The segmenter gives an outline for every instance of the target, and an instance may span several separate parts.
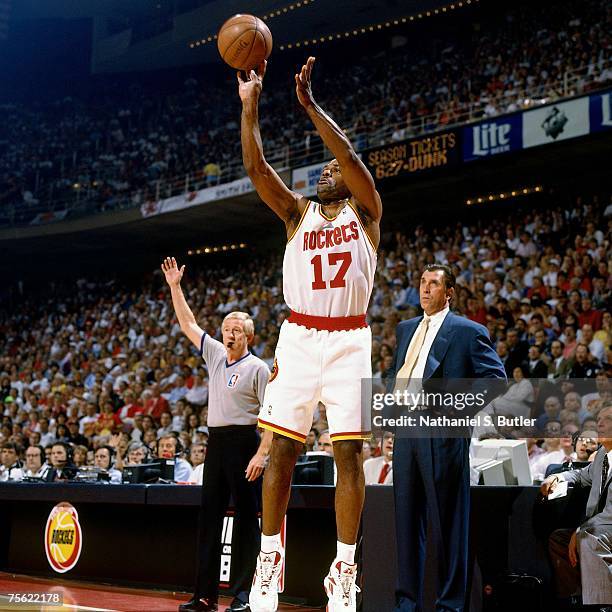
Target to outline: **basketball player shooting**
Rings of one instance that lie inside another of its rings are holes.
[[[264,157],[258,118],[258,104],[267,63],[245,75],[238,73],[239,94],[242,101],[241,136],[244,165],[260,197],[285,223],[287,238],[283,267],[283,293],[291,314],[281,327],[274,363],[259,417],[259,425],[274,432],[269,466],[265,472],[263,488],[262,544],[250,597],[253,612],[273,612],[278,606],[278,585],[284,553],[281,543],[280,530],[289,499],[292,472],[312,424],[314,410],[320,400],[326,407],[338,477],[336,490],[337,554],[324,581],[329,612],[355,611],[356,583],[355,545],[365,493],[362,463],[362,440],[370,437],[370,419],[361,409],[361,378],[371,378],[371,333],[365,315],[371,294],[376,266],[376,251],[380,238],[381,200],[371,175],[357,155],[345,134],[314,100],[310,81],[316,58],[310,57],[295,79],[298,100],[309,116],[323,141],[335,158],[324,167],[317,188],[319,204],[288,189]]]

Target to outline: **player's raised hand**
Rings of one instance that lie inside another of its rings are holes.
[[[180,284],[185,268],[185,264],[179,269],[176,261],[174,257],[168,257],[161,263],[161,268],[164,273],[166,281],[170,286],[177,286]]]
[[[263,88],[263,81],[267,67],[267,62],[265,59],[257,68],[257,70],[251,70],[246,72],[237,71],[237,77],[239,89],[239,95],[242,101],[258,98]],[[244,74],[246,78],[242,78]]]
[[[315,62],[315,57],[310,56],[305,64],[301,69],[300,73],[295,75],[296,87],[296,93],[299,101],[302,106],[307,109],[315,104],[312,92],[311,79],[312,70]]]

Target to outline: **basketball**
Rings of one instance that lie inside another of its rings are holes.
[[[255,68],[263,61],[268,58],[272,50],[272,36],[270,30],[262,20],[253,15],[245,14],[237,14],[226,21],[221,27],[218,33],[218,49],[223,60],[234,69],[247,71]]]

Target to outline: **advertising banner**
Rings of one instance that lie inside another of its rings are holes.
[[[292,175],[292,190],[297,192],[307,197],[315,196],[317,192],[317,184],[323,169],[328,162],[328,160],[320,163],[314,164],[293,170]]]
[[[589,110],[590,126],[591,132],[603,131],[612,128],[612,92],[607,92],[603,94],[592,95],[589,99]]]
[[[254,187],[248,177],[244,177],[225,184],[210,187],[196,191],[182,194],[156,202],[147,202],[141,206],[141,213],[143,217],[147,217],[175,211],[195,206],[214,201],[221,200],[255,191]]]
[[[376,180],[420,174],[434,169],[452,167],[457,165],[461,162],[459,142],[460,130],[451,130],[444,132],[438,133],[374,148],[365,153],[365,162]]]
[[[463,161],[471,161],[499,154],[520,150],[522,146],[522,113],[493,119],[463,128]]]
[[[588,97],[565,101],[527,111],[523,115],[523,147],[527,148],[561,141],[589,134],[589,101]]]

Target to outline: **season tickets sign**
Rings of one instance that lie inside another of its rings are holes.
[[[406,141],[375,148],[367,152],[365,159],[367,165],[376,180],[420,174],[440,168],[446,168],[458,165],[460,161],[459,131],[454,130],[427,136],[424,136]]]
[[[45,532],[45,550],[48,561],[55,572],[64,573],[72,569],[78,562],[82,547],[82,533],[76,509],[70,504],[66,502],[61,502],[52,509],[47,521]]]

